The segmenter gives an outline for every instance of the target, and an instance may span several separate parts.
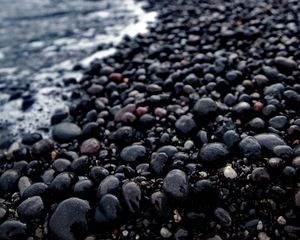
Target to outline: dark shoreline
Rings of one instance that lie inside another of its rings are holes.
[[[300,4],[296,1],[227,1],[160,1],[150,0],[147,10],[159,12],[158,21],[147,34],[138,36],[134,39],[126,38],[119,44],[115,55],[95,62],[85,73],[80,82],[80,87],[73,92],[73,103],[68,112],[56,113],[51,119],[52,125],[52,139],[41,139],[40,134],[31,134],[23,138],[21,145],[14,145],[7,153],[0,153],[0,196],[3,200],[0,204],[0,239],[57,239],[202,239],[297,239],[300,234],[300,97],[299,68],[300,58],[299,39],[300,27],[299,16]]]

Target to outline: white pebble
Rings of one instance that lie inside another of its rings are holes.
[[[160,231],[161,236],[164,238],[169,238],[173,235],[172,234],[167,228],[163,227],[162,227]]]
[[[226,178],[233,179],[237,177],[237,174],[235,170],[229,165],[225,167],[224,170],[224,175]]]
[[[258,235],[258,239],[261,240],[270,240],[270,237],[264,232],[260,232]]]
[[[262,221],[259,221],[257,225],[257,230],[260,231],[263,229],[263,225]]]
[[[283,225],[287,224],[286,223],[286,221],[284,217],[283,216],[279,216],[277,220],[278,224]]]
[[[194,142],[190,140],[187,140],[184,144],[184,149],[189,150],[193,148],[194,144]]]

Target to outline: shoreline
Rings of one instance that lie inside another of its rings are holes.
[[[211,240],[240,239],[297,239],[300,233],[300,95],[299,70],[300,56],[298,35],[300,28],[297,12],[300,8],[300,4],[295,1],[281,2],[257,1],[221,1],[207,2],[173,0],[149,1],[146,11],[158,11],[157,21],[146,34],[122,40],[113,56],[97,60],[85,72],[79,83],[80,87],[73,92],[69,112],[58,112],[51,117],[51,137],[42,139],[40,134],[29,134],[22,139],[22,144],[14,144],[4,153],[0,153],[0,239],[134,239],[207,239]]]

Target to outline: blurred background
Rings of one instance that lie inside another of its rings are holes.
[[[63,79],[74,78],[78,80],[81,75],[80,71],[73,71],[75,65],[80,64],[84,67],[89,65],[95,58],[104,57],[114,52],[114,45],[118,44],[125,35],[133,36],[147,31],[147,23],[155,21],[155,12],[146,13],[142,10],[143,2],[138,3],[133,0],[71,0],[0,0],[0,115],[0,138],[20,135],[23,131],[28,132],[32,129],[46,127],[49,123],[49,116],[55,109],[66,107],[62,95],[68,95],[71,89],[64,86]]]

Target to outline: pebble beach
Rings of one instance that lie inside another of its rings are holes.
[[[86,68],[78,63],[75,70],[82,73],[81,79],[67,78],[63,83],[72,87],[69,95],[64,97],[69,107],[54,112],[48,119],[50,124],[48,134],[42,134],[38,131],[24,129],[19,139],[2,141],[3,148],[0,152],[0,240],[32,240],[37,239],[70,240],[122,239],[227,240],[253,239],[262,240],[298,240],[300,235],[300,67],[300,2],[293,0],[233,0],[229,1],[167,0],[147,0],[143,11],[157,13],[156,22],[148,26],[148,31],[133,37],[127,36],[117,45],[115,53],[107,57],[93,60]]]

